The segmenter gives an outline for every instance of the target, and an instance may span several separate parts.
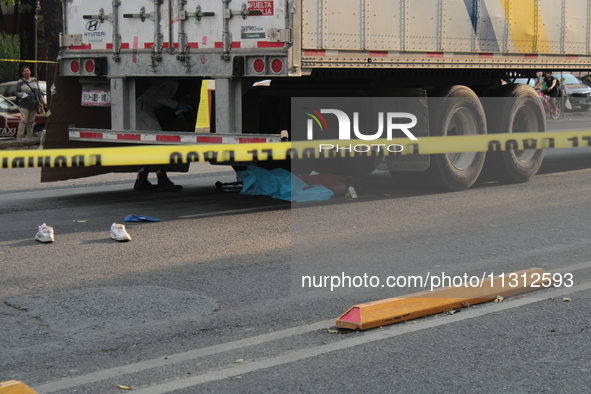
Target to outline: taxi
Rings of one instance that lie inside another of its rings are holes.
[[[7,137],[16,138],[17,136],[18,125],[20,121],[20,111],[17,105],[5,97],[0,95],[0,138]],[[40,132],[44,129],[46,121],[46,117],[45,113],[36,115],[35,121],[34,133]]]

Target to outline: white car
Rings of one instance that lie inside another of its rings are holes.
[[[17,81],[11,81],[9,82],[0,83],[0,94],[9,100],[16,103],[17,102],[16,95],[16,89]],[[46,81],[38,81],[40,89],[43,95],[44,104],[46,104],[46,98],[47,94],[46,85]]]

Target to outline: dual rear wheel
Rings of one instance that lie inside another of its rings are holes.
[[[546,131],[546,124],[543,107],[535,91],[527,85],[505,85],[492,92],[490,97],[480,99],[469,87],[457,85],[432,94],[429,103],[430,136],[464,136],[501,133],[534,132]],[[514,183],[526,182],[536,174],[542,162],[544,151],[540,149],[526,149],[489,152],[463,152],[431,155],[429,168],[424,173],[413,173],[391,172],[395,179],[423,187],[447,191],[458,191],[468,189],[479,177],[484,167],[489,177],[503,182]]]
[[[538,95],[530,86],[522,84],[509,84],[493,90],[488,89],[485,97],[480,97],[470,88],[460,85],[453,86],[433,92],[429,95],[428,108],[429,132],[431,136],[471,136],[500,133],[539,132],[546,130],[546,121],[544,109]],[[396,181],[418,187],[448,191],[460,191],[471,187],[484,172],[487,178],[510,183],[528,182],[540,168],[544,154],[543,149],[526,149],[488,152],[462,152],[431,155],[429,169],[421,172],[391,172]],[[297,166],[291,169],[302,173],[309,172],[313,169],[318,172],[361,176],[372,172],[380,161],[372,157],[359,157],[352,160],[328,159],[311,162],[296,162]]]

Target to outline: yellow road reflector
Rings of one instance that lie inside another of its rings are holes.
[[[466,283],[460,286],[443,287],[430,291],[417,292],[403,297],[398,297],[366,303],[353,306],[336,320],[337,327],[355,330],[364,330],[413,319],[454,309],[494,300],[499,296],[506,297],[547,287],[551,284],[544,282],[551,281],[550,275],[544,270],[540,268],[530,268],[525,270],[518,271],[493,277],[483,278],[476,286]]]
[[[0,382],[0,394],[38,394],[34,391],[25,384],[19,381],[13,380],[9,380],[11,381]]]
[[[573,132],[531,133],[514,133],[479,135],[432,137],[421,137],[416,142],[407,138],[385,139],[370,141],[348,140],[329,140],[263,143],[183,145],[161,145],[97,148],[0,151],[0,168],[49,167],[76,167],[163,164],[177,164],[195,162],[214,161],[220,163],[246,162],[274,160],[349,157],[385,156],[474,152],[487,152],[534,149],[586,147],[591,146],[591,131]]]

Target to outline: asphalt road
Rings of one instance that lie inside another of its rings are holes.
[[[26,382],[40,393],[117,393],[125,385],[140,393],[257,392],[507,392],[586,393],[591,385],[591,315],[591,215],[590,148],[548,151],[541,173],[527,184],[505,185],[485,180],[464,193],[435,193],[407,190],[392,182],[386,173],[376,173],[360,182],[358,200],[336,199],[326,203],[291,204],[268,198],[219,193],[214,186],[215,180],[232,181],[234,175],[223,167],[193,165],[190,173],[171,177],[185,188],[181,193],[137,193],[132,190],[133,174],[121,174],[48,184],[38,183],[38,169],[1,170],[0,222],[0,381],[14,379]],[[413,293],[425,289],[412,287],[301,288],[302,276],[373,275],[383,281],[389,276],[478,276],[506,273],[532,267],[540,267],[565,279],[565,285],[466,308],[454,314],[442,314],[359,333],[333,330],[336,318],[354,304]],[[159,217],[158,223],[128,223],[132,242],[118,243],[108,238],[109,226],[130,214]],[[550,129],[586,129],[588,118],[580,115],[549,124]],[[42,221],[55,228],[56,242],[42,245],[32,238]]]

